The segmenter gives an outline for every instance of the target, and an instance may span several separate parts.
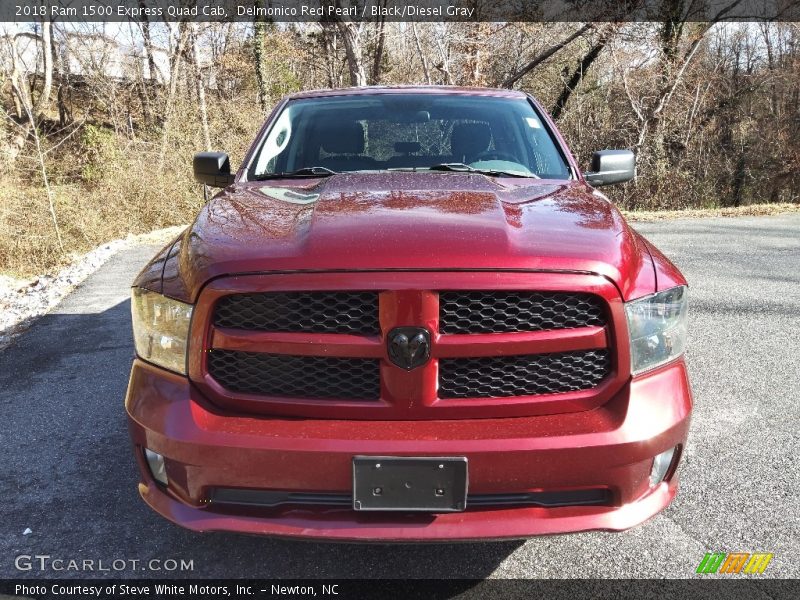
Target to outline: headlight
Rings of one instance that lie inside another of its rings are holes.
[[[626,303],[625,308],[630,338],[631,358],[631,368],[634,375],[666,363],[678,357],[684,352],[687,334],[687,286],[679,286],[659,293]]]
[[[131,305],[134,339],[136,351],[141,358],[160,366],[182,374],[186,374],[186,360],[189,330],[193,306],[166,297],[160,294],[139,288],[133,288]]]

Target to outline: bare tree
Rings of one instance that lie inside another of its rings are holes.
[[[385,17],[382,13],[376,26],[376,42],[370,77],[370,85],[376,85],[380,83],[383,59],[384,59],[386,26],[385,25]],[[382,5],[386,6],[386,0],[382,0]]]
[[[258,89],[258,98],[262,111],[266,112],[269,107],[269,100],[268,77],[266,59],[266,35],[267,23],[261,18],[257,18],[254,23],[253,55],[255,66],[255,71]],[[255,4],[257,8],[263,8],[264,3],[263,0],[256,0]]]
[[[22,112],[20,122],[14,122],[20,128],[20,134],[16,140],[20,148],[30,136],[33,140],[38,170],[46,193],[48,207],[59,249],[63,253],[65,249],[55,206],[55,195],[51,186],[47,168],[46,155],[40,130],[41,115],[46,109],[51,93],[53,78],[53,52],[51,34],[51,21],[45,20],[42,24],[39,40],[39,50],[44,76],[41,93],[34,104],[33,98],[34,92],[29,82],[26,70],[22,65],[17,44],[19,37],[18,33],[9,40],[12,68],[11,83],[18,109]],[[37,56],[33,69],[37,68],[39,61]]]
[[[175,46],[170,61],[170,72],[169,89],[165,104],[161,145],[159,157],[159,171],[163,170],[164,159],[166,152],[171,119],[175,100],[180,71],[181,64],[187,37],[188,27],[186,21],[180,21],[177,26]]]
[[[594,23],[587,23],[563,40],[540,53],[532,59],[524,66],[520,69],[506,78],[502,83],[502,87],[511,88],[523,77],[559,51],[595,27]]]
[[[349,70],[350,80],[351,85],[357,87],[367,85],[367,78],[364,64],[362,48],[362,31],[365,24],[348,21],[337,20],[336,25],[342,37]]]
[[[44,74],[44,78],[41,92],[33,109],[32,114],[35,118],[42,112],[49,102],[52,88],[53,76],[53,50],[51,37],[52,23],[47,17],[42,21],[41,28],[41,45],[42,63]]]
[[[21,63],[18,45],[19,33],[7,37],[8,47],[12,68],[9,80],[12,88],[15,105],[15,111],[18,119],[24,119],[30,112],[32,115],[30,91],[28,83],[27,74]]]
[[[152,117],[152,112],[151,105],[153,100],[151,96],[151,90],[157,89],[158,79],[158,72],[155,61],[151,31],[151,27],[146,12],[142,10],[142,14],[138,23],[142,38],[142,45],[144,50],[147,67],[147,76],[144,75],[144,69],[142,69],[141,78],[141,95],[145,119],[150,120]],[[139,0],[139,7],[143,9],[146,7],[145,0]]]
[[[648,136],[654,136],[653,150],[658,154],[663,153],[662,115],[669,104],[688,67],[696,55],[706,35],[716,23],[720,22],[725,16],[739,4],[742,0],[735,0],[723,8],[709,21],[704,23],[694,24],[694,30],[689,34],[685,34],[689,26],[687,21],[688,15],[682,0],[671,0],[663,6],[667,12],[665,20],[661,23],[661,52],[660,56],[661,74],[661,84],[654,100],[646,105],[643,102],[637,112],[641,124],[636,144],[637,156],[645,149]],[[684,52],[680,54],[680,44],[684,36],[689,37],[690,41]]]
[[[208,120],[208,113],[205,90],[205,84],[199,57],[198,50],[199,24],[194,21],[191,26],[189,51],[193,68],[201,123],[204,142],[206,151],[211,151],[211,139]]]
[[[449,31],[450,33],[451,23],[440,23],[439,26],[440,31],[435,32],[434,38],[436,47],[439,54],[439,61],[433,66],[443,75],[442,84],[449,85],[453,83],[453,77],[451,71],[451,51]]]
[[[617,25],[612,25],[605,28],[602,32],[597,41],[581,59],[568,81],[565,82],[564,87],[555,104],[551,112],[554,119],[558,119],[561,115],[568,100],[581,82],[593,63],[595,62],[606,45],[609,39],[617,29]]]
[[[420,59],[425,81],[429,85],[433,84],[427,58],[425,52],[423,52],[415,21],[411,23],[411,28],[417,52]]]

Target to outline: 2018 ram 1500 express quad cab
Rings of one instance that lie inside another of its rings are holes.
[[[132,308],[136,353],[125,403],[145,501],[166,518],[197,531],[220,530],[334,540],[460,540],[508,538],[596,529],[621,530],[639,524],[667,506],[677,491],[675,472],[687,436],[692,400],[683,355],[686,336],[686,282],[676,268],[654,247],[630,228],[607,198],[592,187],[632,178],[633,153],[617,150],[596,152],[590,173],[582,173],[544,110],[526,94],[507,90],[401,87],[306,92],[287,97],[275,108],[235,175],[224,153],[200,153],[194,159],[195,177],[204,184],[225,188],[204,207],[192,225],[153,259],[134,282]]]

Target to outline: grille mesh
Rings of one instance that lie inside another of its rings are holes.
[[[575,293],[476,291],[447,291],[440,293],[440,331],[447,334],[498,333],[576,328],[595,325],[602,326],[606,323],[602,302],[600,298],[591,294]]]
[[[379,333],[378,310],[378,295],[374,292],[278,292],[270,293],[237,294],[223,297],[217,304],[214,315],[214,324],[219,327],[264,331],[359,334],[375,334]]]
[[[608,349],[545,354],[471,358],[441,359],[439,363],[439,398],[483,398],[506,397],[564,392],[591,389],[610,373],[610,361]]]
[[[377,360],[368,359],[294,356],[224,350],[212,350],[209,354],[208,365],[209,373],[224,387],[230,391],[280,397],[320,399],[377,400],[380,394],[379,364]]]

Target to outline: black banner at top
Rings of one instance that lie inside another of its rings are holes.
[[[800,0],[372,0],[1,0],[0,5],[0,22],[27,22],[45,19],[64,22],[187,21],[223,22],[228,21],[314,22],[335,20],[375,22],[381,20],[399,22],[451,21],[470,22],[513,22],[661,21],[670,17],[683,21],[800,21]]]

